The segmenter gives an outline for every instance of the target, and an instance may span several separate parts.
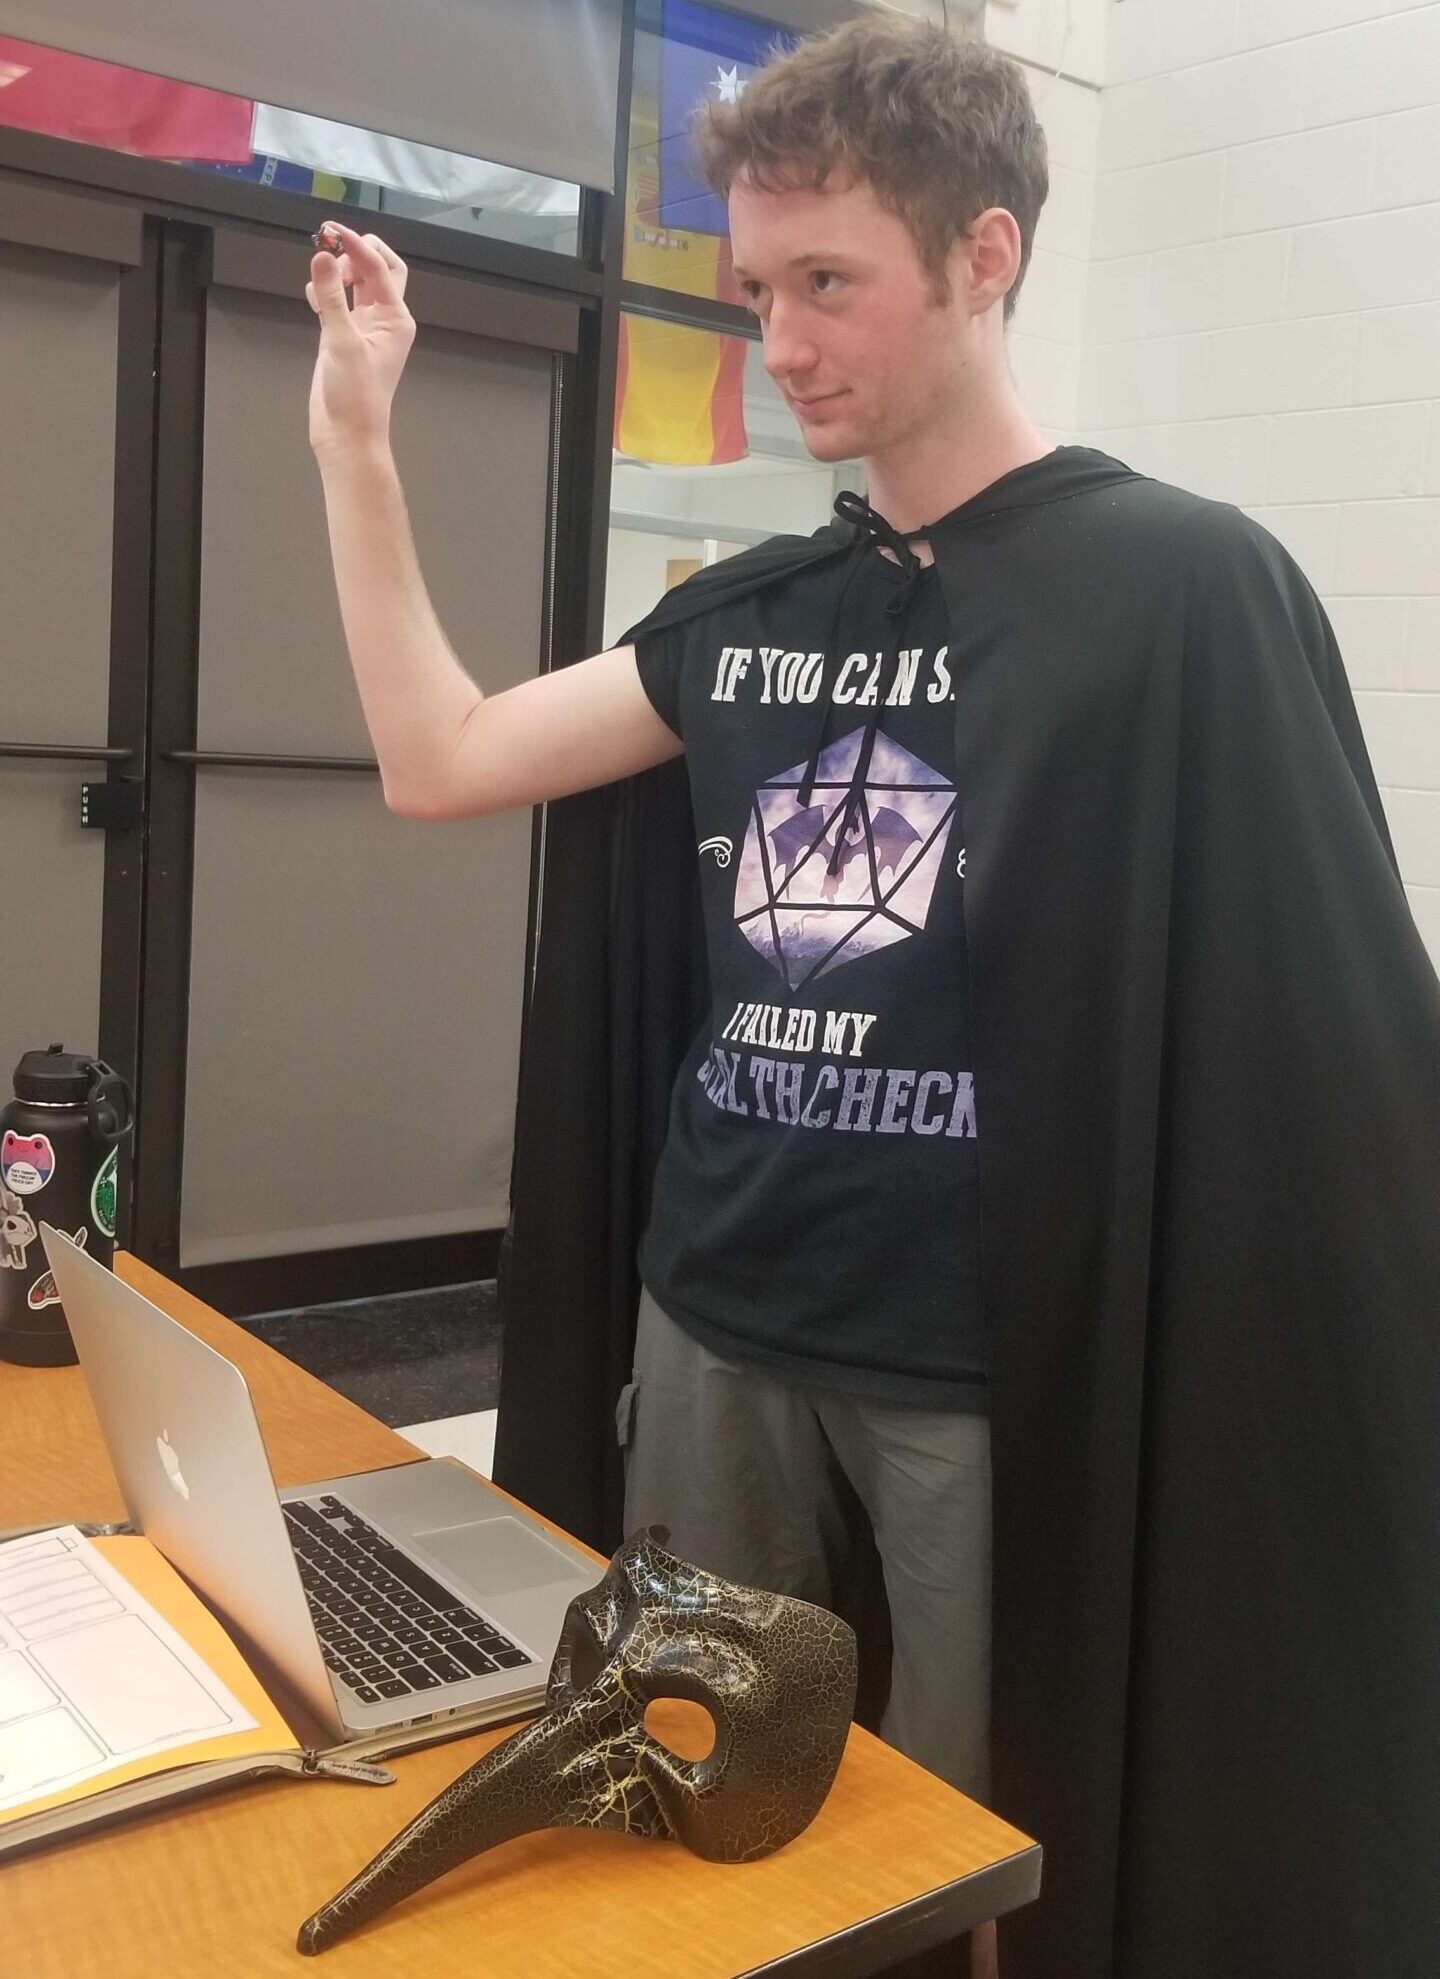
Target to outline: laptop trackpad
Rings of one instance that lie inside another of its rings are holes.
[[[577,1563],[534,1531],[510,1516],[502,1516],[447,1528],[413,1532],[412,1539],[453,1574],[471,1585],[480,1594],[492,1597],[515,1593],[579,1576]]]

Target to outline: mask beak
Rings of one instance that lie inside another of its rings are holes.
[[[471,1858],[521,1835],[548,1827],[598,1825],[590,1800],[581,1801],[566,1769],[597,1740],[597,1727],[584,1707],[560,1715],[544,1715],[494,1748],[434,1800],[339,1892],[301,1926],[296,1945],[301,1954],[314,1955]],[[657,1828],[637,1821],[635,1832],[654,1833]]]

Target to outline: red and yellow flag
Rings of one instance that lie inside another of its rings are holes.
[[[741,338],[625,314],[620,323],[614,445],[623,454],[659,465],[716,465],[745,458],[748,452],[743,409],[743,383],[747,341]],[[656,116],[654,101],[637,97],[632,110],[632,166],[627,183],[624,273],[628,280],[685,294],[733,302],[743,301],[732,274],[729,239],[655,226],[653,220],[659,195],[655,154]]]
[[[250,100],[0,35],[0,124],[131,154],[178,160],[244,164],[250,160],[254,104]]]

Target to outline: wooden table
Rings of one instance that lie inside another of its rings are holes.
[[[157,1972],[195,1979],[319,1971],[338,1979],[387,1979],[453,1971],[490,1979],[729,1979],[764,1971],[795,1979],[859,1979],[1032,1899],[1039,1887],[1040,1849],[1028,1838],[855,1727],[831,1795],[807,1833],[772,1857],[748,1866],[706,1865],[679,1846],[581,1830],[541,1832],[509,1843],[450,1874],[312,1962],[294,1951],[297,1927],[432,1797],[506,1733],[493,1730],[391,1760],[398,1784],[382,1790],[331,1782],[256,1782],[0,1862],[0,1970],[6,1979],[149,1979]],[[423,1453],[349,1402],[136,1260],[119,1257],[119,1273],[245,1371],[279,1485],[415,1460]],[[0,1529],[43,1521],[122,1519],[125,1514],[79,1368],[33,1369],[0,1364]]]

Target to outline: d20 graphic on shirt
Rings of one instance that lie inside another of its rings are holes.
[[[860,726],[821,753],[808,805],[799,800],[807,764],[794,764],[756,789],[736,882],[734,909],[737,924],[755,950],[778,970],[791,990],[826,972],[924,931],[956,806],[955,786],[884,733],[877,734],[856,814],[840,843],[846,805],[865,732]]]

